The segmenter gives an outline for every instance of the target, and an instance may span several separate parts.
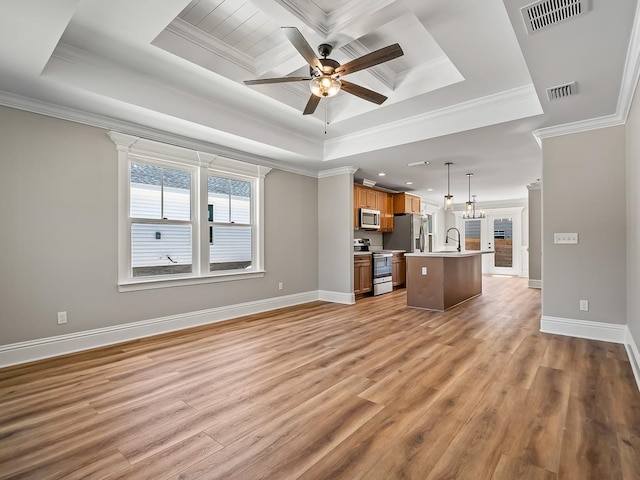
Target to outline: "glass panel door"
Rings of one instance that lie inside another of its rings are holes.
[[[482,219],[474,219],[472,220],[465,220],[464,225],[465,251],[477,251],[481,250],[481,241]]]
[[[513,221],[509,218],[497,218],[493,220],[493,234],[495,255],[494,262],[494,266],[500,268],[513,268]]]
[[[493,274],[518,275],[517,262],[514,241],[515,225],[512,217],[494,215],[488,217],[489,243],[489,248],[495,252],[492,256],[492,263],[489,267],[487,273]]]

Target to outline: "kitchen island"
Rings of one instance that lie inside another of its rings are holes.
[[[481,255],[495,252],[491,251],[478,251],[456,252],[448,251],[442,252],[406,253],[406,274],[407,306],[432,310],[443,311],[481,294],[482,290],[482,278]]]

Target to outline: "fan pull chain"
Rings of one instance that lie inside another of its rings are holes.
[[[325,135],[327,134],[328,118],[328,100],[329,99],[325,100],[325,132],[324,130]]]

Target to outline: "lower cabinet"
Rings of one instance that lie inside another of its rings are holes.
[[[406,260],[403,253],[394,253],[392,259],[392,287],[400,286],[404,286],[406,281]]]
[[[372,277],[372,255],[354,255],[354,294],[358,294],[371,292],[373,290]]]

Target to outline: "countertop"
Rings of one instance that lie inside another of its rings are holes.
[[[371,251],[354,251],[354,255],[370,255],[382,250],[373,250]],[[383,249],[384,252],[399,253],[404,253],[407,251],[403,250],[399,250]]]
[[[461,252],[453,251],[427,252],[405,253],[405,257],[413,256],[414,257],[466,257],[478,255],[495,253],[495,251],[491,250],[485,251],[465,251]]]

